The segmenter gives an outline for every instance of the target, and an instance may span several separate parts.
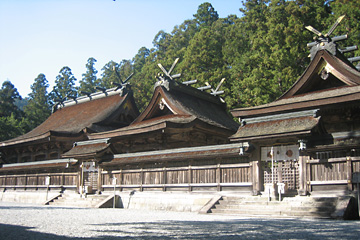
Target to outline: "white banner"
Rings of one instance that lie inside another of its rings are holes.
[[[98,166],[96,166],[95,162],[83,162],[83,171],[86,172],[94,172],[98,171]]]
[[[297,145],[287,145],[285,146],[273,146],[274,161],[294,160],[299,158],[299,146]],[[269,147],[262,147],[261,150],[261,160],[264,161],[272,161],[271,150],[272,146]]]

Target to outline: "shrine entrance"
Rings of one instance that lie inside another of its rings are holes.
[[[89,194],[95,193],[98,189],[98,167],[96,164],[96,162],[83,162],[82,165],[82,172],[81,191],[79,192]]]
[[[298,163],[299,155],[299,150],[297,145],[288,145],[286,146],[262,147],[261,150],[261,155],[263,175],[264,184],[269,184],[274,183],[275,185],[279,183],[285,183],[288,192],[296,192],[299,188],[299,161]]]

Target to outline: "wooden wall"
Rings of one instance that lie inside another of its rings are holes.
[[[112,179],[117,178],[116,188],[121,191],[132,190],[136,189],[142,191],[152,190],[165,191],[171,190],[172,191],[219,191],[229,189],[251,192],[252,184],[251,164],[240,158],[235,159],[200,161],[190,161],[178,162],[158,163],[143,165],[139,165],[112,167],[112,169],[105,169],[101,172],[102,176],[102,187],[106,189],[114,187]]]
[[[47,188],[46,181],[46,177],[50,177],[50,183],[49,188],[76,188],[78,180],[78,172],[71,172],[69,173],[50,173],[28,174],[20,174],[4,175],[0,175],[0,187],[2,188],[13,189],[38,190],[43,188]]]

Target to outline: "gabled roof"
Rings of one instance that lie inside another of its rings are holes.
[[[339,87],[344,86],[355,86],[360,85],[360,73],[351,63],[344,59],[340,59],[340,58],[331,54],[327,50],[322,50],[317,53],[312,61],[300,78],[294,83],[292,87],[279,98],[280,99],[291,97],[298,95],[307,93],[317,91]]]
[[[100,139],[102,140],[97,140],[78,142],[74,143],[74,147],[69,151],[63,154],[62,157],[65,158],[92,158],[94,159],[100,157],[105,154],[108,153],[112,154],[111,145],[110,147],[109,139]]]
[[[86,100],[79,98],[79,100],[65,102],[63,107],[57,110],[46,120],[40,125],[31,131],[21,136],[1,143],[1,146],[6,146],[41,140],[59,136],[68,138],[69,137],[78,137],[88,132],[100,132],[117,128],[127,125],[137,117],[138,111],[131,92],[126,93],[124,96],[120,95],[122,93],[122,89],[113,89],[106,92],[93,95],[90,99]]]
[[[347,103],[355,102],[360,100],[360,72],[356,70],[351,63],[336,56],[330,54],[325,50],[321,50],[316,55],[308,67],[299,79],[295,82],[293,86],[277,100],[268,104],[246,108],[240,108],[230,111],[234,117],[239,117],[243,118],[282,113],[286,112],[317,108],[322,106],[349,102]]]
[[[165,83],[159,84],[155,88],[153,96],[145,110],[138,116],[130,126],[108,132],[90,135],[89,139],[97,139],[107,137],[112,137],[129,135],[149,132],[170,127],[179,127],[197,123],[207,125],[206,128],[214,128],[223,129],[224,132],[234,133],[237,129],[239,125],[232,119],[226,111],[226,105],[221,102],[218,98],[212,95],[191,87],[176,83],[175,81],[169,81]]]
[[[231,144],[228,144],[209,146],[192,147],[171,149],[165,150],[151,151],[131,153],[115,154],[112,160],[107,162],[105,160],[103,163],[104,166],[110,166],[120,164],[138,163],[145,162],[152,162],[175,161],[182,161],[186,159],[200,159],[213,158],[226,155],[228,157],[232,157],[247,156],[249,147],[248,143],[235,143]],[[243,151],[241,154],[241,147]]]
[[[155,119],[158,117],[169,115],[175,116],[180,115],[186,115],[195,117],[200,120],[215,126],[231,130],[237,129],[238,125],[228,114],[226,111],[226,105],[221,102],[219,98],[208,93],[198,90],[198,89],[171,81],[165,86],[163,85],[157,86],[154,92],[152,99],[147,107],[132,124],[143,122],[143,121],[151,119]]]
[[[42,169],[40,168],[56,168],[61,167],[66,168],[64,167],[75,165],[78,161],[75,159],[68,158],[64,159],[59,159],[40,161],[31,162],[19,163],[3,164],[1,168],[0,167],[0,172],[6,171],[17,170]]]
[[[294,114],[293,113],[273,115],[269,118],[261,117],[250,119],[245,123],[238,129],[237,133],[230,137],[230,141],[248,141],[258,139],[265,139],[272,138],[287,137],[295,135],[297,136],[310,134],[313,129],[319,124],[320,117],[317,117],[316,114],[317,110],[312,111],[305,111]]]

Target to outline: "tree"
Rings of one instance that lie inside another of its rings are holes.
[[[48,82],[44,74],[39,74],[37,78],[36,78],[31,86],[32,91],[29,95],[28,100],[28,104],[24,108],[24,110],[28,125],[32,129],[39,125],[47,119],[51,113],[51,110],[49,96],[47,89],[49,86]]]
[[[12,113],[16,119],[22,117],[22,113],[18,107],[15,104],[16,99],[22,99],[16,88],[14,86],[9,80],[5,80],[7,81],[4,81],[0,90],[0,117],[7,117],[11,116]]]
[[[73,75],[70,68],[66,66],[60,70],[59,74],[56,78],[55,82],[55,86],[53,88],[51,95],[51,97],[64,99],[70,94],[77,95],[74,91],[75,87],[75,84],[77,80]]]
[[[189,43],[185,53],[183,62],[181,65],[180,70],[183,74],[184,78],[188,80],[193,79],[197,79],[199,84],[203,86],[207,82],[214,86],[222,79],[220,78],[226,77],[225,74],[222,47],[224,40],[223,34],[224,26],[223,22],[219,20],[219,22],[214,23],[211,27],[207,28],[203,28],[198,32],[194,36]]]
[[[27,132],[28,128],[26,123],[25,122],[24,118],[18,119],[16,119],[14,114],[9,115],[11,116],[4,117],[0,117],[0,141],[3,141],[14,138],[23,134]]]
[[[212,23],[213,23],[218,20],[219,17],[217,12],[210,3],[206,2],[205,2],[198,7],[197,13],[192,16],[194,16],[197,23],[202,27],[208,27],[212,25]]]
[[[103,71],[101,75],[100,82],[100,86],[105,88],[109,88],[114,87],[112,83],[115,82],[119,82],[119,80],[115,71],[119,71],[119,64],[113,61],[109,61],[101,70]]]
[[[92,58],[89,58],[86,65],[86,69],[87,69],[86,73],[82,74],[82,81],[81,79],[80,84],[79,91],[82,92],[82,91],[85,92],[92,93],[96,91],[96,87],[99,87],[100,85],[100,81],[98,80],[96,75],[98,71],[96,70],[94,66],[96,61],[96,59]]]

